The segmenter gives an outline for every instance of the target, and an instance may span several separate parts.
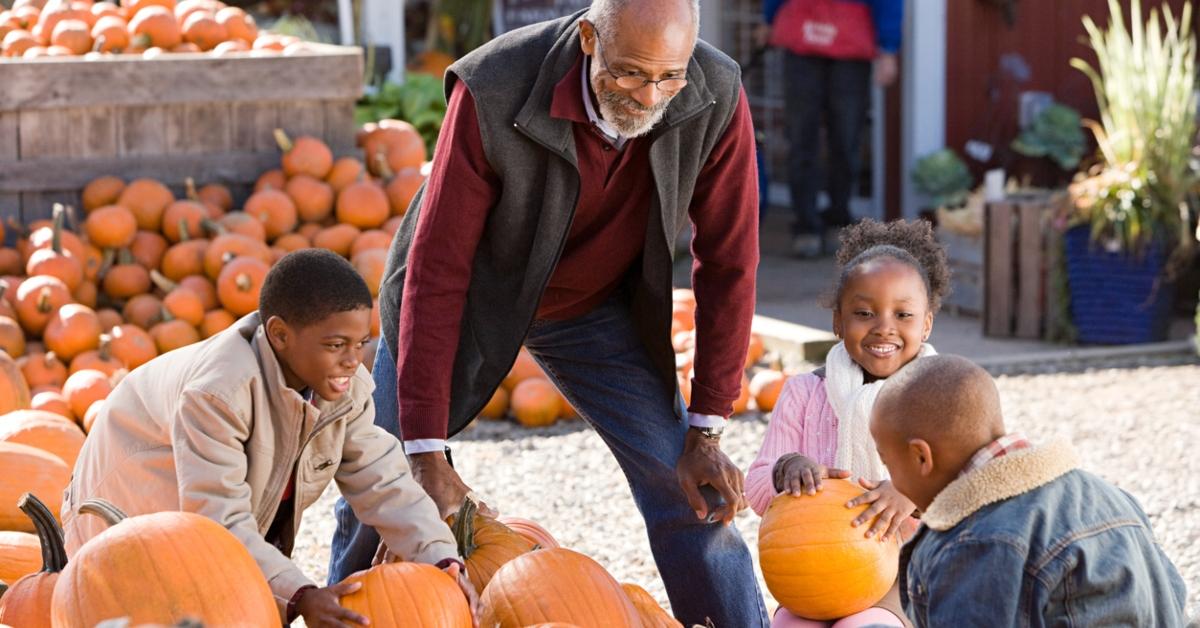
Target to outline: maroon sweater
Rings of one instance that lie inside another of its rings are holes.
[[[451,373],[473,256],[490,209],[503,186],[489,164],[483,149],[473,96],[460,81],[451,94],[410,252],[400,315],[397,356],[399,413],[403,439],[445,439],[447,432]],[[751,319],[723,304],[753,302],[757,260],[757,177],[751,119],[744,92],[724,135],[715,146],[696,184],[689,213],[697,234],[693,237],[693,286],[697,295],[697,346],[690,412],[727,416],[740,390]],[[654,187],[648,159],[649,137],[631,138],[619,152],[590,123],[580,94],[584,57],[556,84],[550,115],[573,122],[581,190],[575,215],[563,252],[536,313],[539,318],[565,319],[583,315],[608,298],[642,250]]]

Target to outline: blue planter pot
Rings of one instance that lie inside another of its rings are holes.
[[[1079,342],[1089,344],[1125,344],[1159,342],[1166,339],[1174,298],[1174,290],[1170,284],[1162,280],[1166,255],[1162,243],[1155,243],[1140,257],[1107,252],[1091,243],[1089,227],[1082,226],[1070,229],[1065,234],[1065,257],[1073,323],[1077,328]]]

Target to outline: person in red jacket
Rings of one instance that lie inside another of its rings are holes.
[[[586,12],[506,33],[454,63],[447,73],[448,110],[427,184],[411,205],[395,240],[381,294],[382,342],[374,367],[377,414],[403,441],[416,475],[445,516],[456,512],[471,489],[444,454],[447,439],[475,418],[525,346],[580,414],[601,436],[621,465],[643,517],[673,611],[683,623],[764,628],[768,623],[747,547],[730,522],[744,504],[742,473],[720,449],[720,436],[740,390],[754,306],[758,257],[757,186],[753,129],[736,62],[698,39],[699,11],[696,0],[596,0]],[[681,403],[670,341],[674,241],[691,227],[697,338],[690,406]],[[368,563],[378,540],[340,505],[330,573],[334,580]]]

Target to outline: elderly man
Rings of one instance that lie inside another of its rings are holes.
[[[448,111],[428,182],[414,200],[393,245],[381,297],[384,338],[374,369],[379,423],[402,438],[416,476],[446,516],[457,509],[470,489],[447,461],[445,440],[472,421],[511,367],[522,343],[617,457],[645,521],[652,549],[675,614],[683,622],[735,627],[766,626],[765,612],[746,545],[730,522],[744,504],[742,474],[720,449],[720,438],[740,386],[754,303],[757,254],[757,191],[752,123],[736,63],[699,39],[697,0],[596,0],[587,12],[504,34],[455,63],[447,72]],[[690,225],[694,230],[692,244],[697,333],[691,404],[685,409],[679,395],[670,340],[672,260],[676,235]],[[356,521],[348,506],[340,504],[330,574],[331,582],[368,565],[379,538]]]

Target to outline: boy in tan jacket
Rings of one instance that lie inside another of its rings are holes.
[[[360,585],[317,587],[289,558],[302,515],[333,479],[359,518],[377,528],[390,549],[405,560],[435,564],[457,577],[470,601],[475,593],[463,578],[453,536],[431,500],[413,479],[398,440],[373,425],[372,379],[360,362],[369,336],[372,297],[364,281],[347,261],[328,251],[310,248],[285,255],[265,277],[258,311],[203,342],[168,353],[133,371],[117,386],[105,404],[78,459],[62,510],[69,555],[103,529],[96,517],[76,516],[80,502],[95,497],[107,499],[130,515],[177,509],[206,515],[225,526],[244,543],[263,570],[286,624],[301,614],[309,626],[340,625],[342,620],[363,623],[363,618],[339,606],[338,599]]]

